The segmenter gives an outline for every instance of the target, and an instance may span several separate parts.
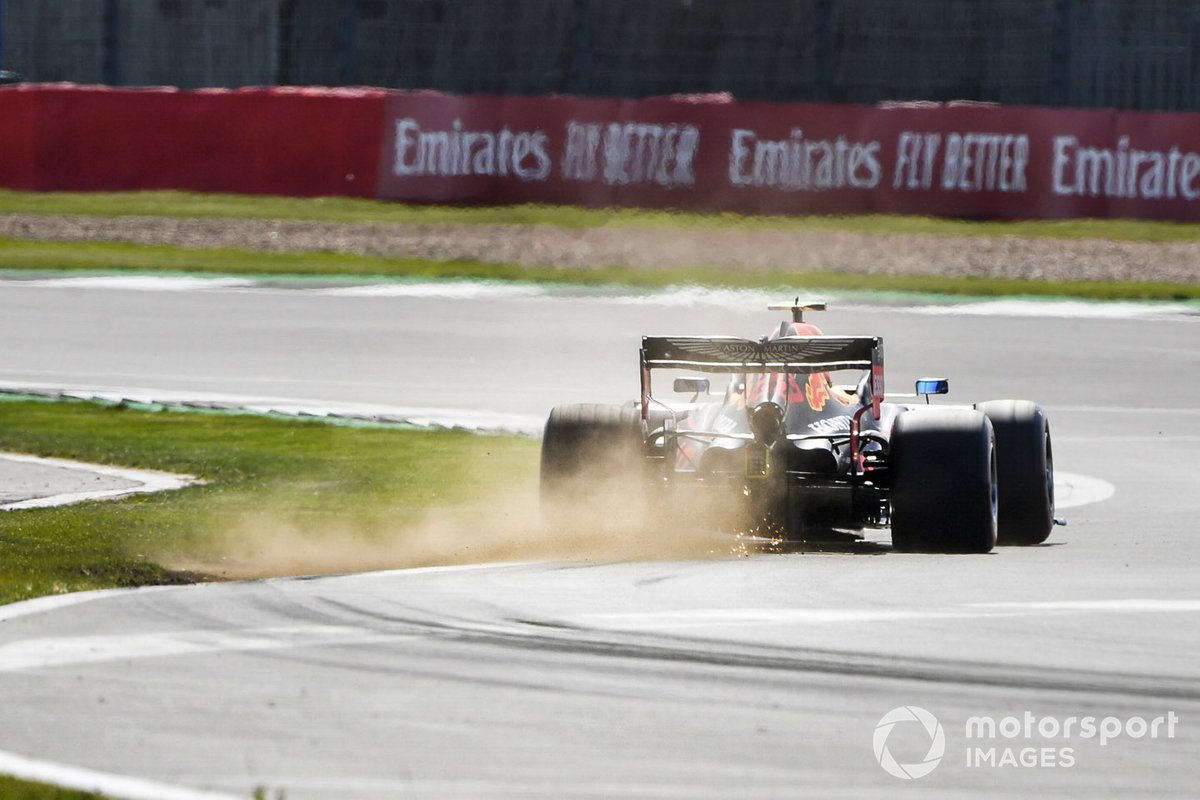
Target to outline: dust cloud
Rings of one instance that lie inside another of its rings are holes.
[[[669,503],[647,491],[646,483],[620,479],[601,482],[579,479],[558,487],[552,500],[541,501],[536,490],[508,491],[475,499],[467,504],[432,509],[413,521],[403,522],[378,513],[319,523],[268,502],[225,523],[210,556],[171,559],[171,566],[226,579],[241,579],[359,572],[414,567],[509,562],[548,561],[604,562],[724,558],[751,553],[756,547],[746,539],[717,531],[712,522],[721,515],[701,502]]]

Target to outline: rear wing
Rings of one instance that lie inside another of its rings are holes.
[[[643,337],[640,355],[643,418],[647,417],[651,388],[651,370],[665,368],[682,369],[713,373],[795,373],[802,374],[850,369],[869,369],[872,374],[873,416],[878,419],[880,402],[884,394],[883,375],[883,340],[879,337],[815,336],[796,336],[760,341],[731,337],[668,336],[664,337]]]

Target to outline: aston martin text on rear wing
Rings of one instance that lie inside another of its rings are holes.
[[[651,369],[680,369],[714,373],[797,373],[802,374],[852,369],[871,370],[874,414],[878,418],[878,405],[884,395],[883,374],[883,340],[879,337],[815,336],[797,336],[759,341],[732,337],[665,336],[652,337],[643,337],[640,357],[643,410],[648,406],[651,388]]]
[[[642,337],[642,364],[648,368],[676,368],[718,373],[755,373],[768,372],[807,373],[848,369],[870,369],[877,364],[882,365],[882,339],[877,337],[816,336],[788,337],[765,341],[726,337],[675,336],[671,337]]]

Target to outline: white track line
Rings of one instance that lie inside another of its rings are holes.
[[[524,414],[466,409],[418,407],[291,398],[157,389],[132,386],[96,386],[4,381],[0,380],[0,393],[59,397],[111,403],[136,403],[150,405],[180,406],[299,417],[391,422],[425,428],[528,434],[541,432],[545,418]]]
[[[949,608],[787,608],[693,609],[658,612],[629,612],[584,614],[572,617],[568,621],[628,631],[657,631],[718,626],[775,625],[821,625],[935,620],[1057,616],[1092,613],[1200,613],[1200,599],[1136,599],[1028,602],[1024,603],[978,603]]]
[[[201,483],[196,477],[156,471],[114,467],[56,458],[47,458],[15,453],[0,452],[0,459],[11,462],[36,465],[85,472],[117,478],[133,482],[134,486],[91,491],[63,493],[8,503],[0,506],[0,510],[12,510],[53,507],[93,500],[112,499],[131,495],[174,490]]]
[[[758,307],[778,299],[779,292],[749,289],[718,289],[685,285],[671,286],[655,291],[632,291],[615,287],[608,290],[582,290],[577,287],[515,282],[462,280],[365,282],[333,287],[249,278],[135,275],[60,276],[28,279],[0,276],[0,283],[17,288],[107,290],[161,292],[300,292],[347,298],[436,298],[449,299],[550,300],[666,307]],[[948,298],[943,302],[929,302],[928,296],[914,295],[907,305],[890,295],[887,300],[871,304],[871,293],[827,293],[842,310],[930,315],[955,315],[1089,319],[1154,319],[1200,322],[1200,306],[1194,303],[1172,302],[1102,301],[1012,298],[1008,299]]]
[[[181,787],[140,778],[113,774],[34,758],[10,752],[0,751],[0,774],[10,775],[22,779],[55,785],[80,791],[99,793],[108,797],[126,800],[243,800],[244,796]]]
[[[1123,319],[1196,320],[1197,307],[1183,303],[1158,303],[1115,301],[1094,301],[1009,299],[1005,300],[974,300],[917,306],[908,306],[898,309],[906,313],[933,316],[986,316],[1076,319]]]
[[[252,279],[185,276],[131,275],[90,275],[27,279],[0,279],[2,283],[18,288],[107,290],[169,292],[218,291],[256,287],[258,283]]]

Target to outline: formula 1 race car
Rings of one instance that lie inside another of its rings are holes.
[[[1046,540],[1055,522],[1052,446],[1047,418],[1038,404],[1023,400],[996,400],[968,406],[929,405],[929,395],[948,393],[947,379],[921,378],[910,403],[885,402],[882,338],[858,336],[827,336],[803,319],[804,312],[825,309],[824,302],[801,303],[798,297],[794,304],[772,305],[769,310],[789,310],[793,318],[759,341],[732,337],[648,336],[641,339],[641,398],[626,405],[579,404],[555,407],[546,422],[541,452],[542,502],[561,507],[596,485],[643,492],[652,507],[702,508],[720,526],[788,541],[815,541],[890,525],[893,548],[900,551],[988,553],[996,544],[1033,545]],[[673,388],[685,401],[666,402],[655,396],[651,377],[658,371],[674,371]],[[730,376],[719,398],[710,394],[712,379],[694,374]],[[850,370],[861,373],[854,384],[836,385],[830,374]]]

